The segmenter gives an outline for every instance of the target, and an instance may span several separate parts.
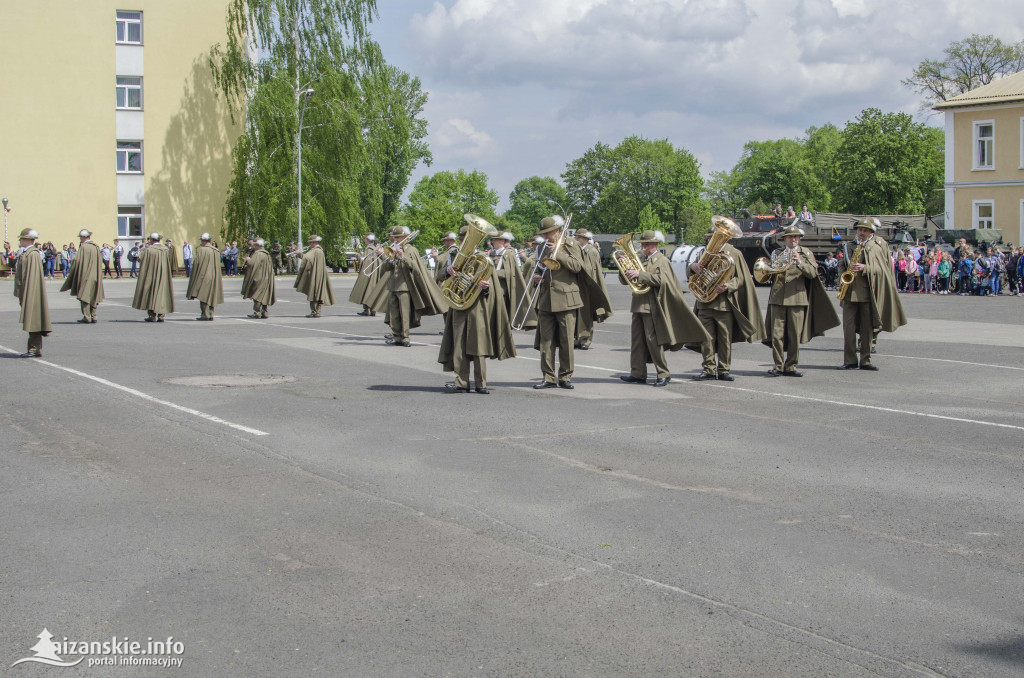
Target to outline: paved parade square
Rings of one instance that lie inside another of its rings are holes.
[[[174,279],[176,312],[159,325],[130,307],[135,281],[107,281],[97,324],[79,325],[78,301],[46,282],[53,327],[40,359],[19,359],[26,345],[9,281],[0,281],[0,372],[4,381],[0,454],[2,624],[0,666],[28,656],[44,628],[58,641],[173,640],[181,643],[180,667],[18,665],[8,675],[356,676],[1020,676],[1024,662],[1024,299],[901,295],[910,324],[879,339],[874,372],[842,370],[842,329],[837,328],[801,348],[802,379],[770,378],[771,352],[765,345],[736,344],[732,382],[693,382],[701,356],[686,349],[668,356],[673,381],[665,388],[621,383],[629,368],[629,291],[607,276],[615,315],[597,329],[591,350],[576,352],[575,390],[533,390],[541,374],[532,332],[515,332],[518,358],[488,364],[490,394],[445,394],[438,358],[440,317],[426,317],[407,348],[384,345],[384,317],[359,317],[347,299],[354,275],[331,277],[339,302],[315,318],[284,276],[268,320],[250,320],[238,278],[227,279],[215,322],[197,322],[198,304],[184,300],[185,279]]]

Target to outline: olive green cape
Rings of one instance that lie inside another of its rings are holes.
[[[437,315],[448,310],[447,304],[443,299],[438,285],[430,276],[416,248],[411,245],[404,245],[402,256],[410,265],[409,283],[409,292],[413,310],[410,327],[415,328],[420,326],[422,316]],[[383,273],[374,289],[369,291],[367,299],[375,303],[370,307],[376,311],[387,313],[389,296],[388,287],[392,271],[388,270]],[[389,320],[385,315],[385,324]]]
[[[349,302],[360,305],[373,306],[366,298],[369,290],[375,287],[381,276],[381,271],[382,267],[378,267],[370,276],[363,273],[364,269],[374,256],[375,251],[375,247],[368,246],[363,254],[355,283],[349,297]]]
[[[727,304],[732,314],[731,343],[763,341],[768,337],[762,318],[762,313],[756,293],[756,288],[748,267],[741,253],[727,243],[723,248],[724,252],[733,258],[735,267],[733,276],[740,282],[734,292],[727,292]],[[699,352],[702,347],[698,344],[688,344],[687,348]]]
[[[502,360],[516,356],[515,346],[506,309],[496,271],[492,269],[489,279],[490,287],[487,294],[481,293],[473,305],[464,311],[449,310],[445,318],[444,336],[439,351],[438,362],[442,364],[444,371],[454,371],[452,351],[454,342],[453,331],[453,318],[456,313],[467,313],[466,334],[464,346],[467,355]]]
[[[186,292],[186,299],[196,299],[210,306],[215,307],[223,304],[223,292],[220,259],[220,252],[211,245],[205,244],[194,249],[193,262]]]
[[[49,312],[43,277],[43,265],[40,255],[38,245],[34,244],[22,252],[17,261],[15,270],[14,293],[18,298],[21,308],[19,320],[25,332],[41,332],[44,336],[52,332]]]
[[[659,252],[654,254],[643,262],[645,271],[655,283],[647,294],[653,295],[650,306],[658,344],[669,351],[678,351],[687,344],[700,344],[711,340],[700,321],[686,302],[682,289],[667,257]],[[625,279],[620,272],[619,279],[624,284]],[[653,362],[648,354],[646,362]]]
[[[578,285],[584,306],[578,310],[578,314],[589,314],[593,321],[600,323],[612,316],[613,312],[601,265],[600,251],[595,247],[591,246],[581,253],[583,267],[578,276]]]
[[[867,267],[860,273],[865,275],[870,292],[870,297],[873,333],[891,332],[908,323],[898,292],[892,269],[888,247],[884,240],[876,236],[862,249],[863,261]],[[839,304],[842,306],[850,302],[844,300]]]
[[[246,265],[241,290],[243,298],[257,301],[266,306],[273,306],[276,302],[276,290],[273,261],[269,252],[263,249],[258,249],[253,252]]]
[[[132,307],[136,309],[151,311],[160,315],[174,312],[173,288],[171,279],[170,252],[164,244],[153,244],[144,248],[139,255],[139,270]]]
[[[293,285],[294,289],[301,293],[306,295],[308,300],[312,302],[319,302],[327,306],[335,305],[335,297],[332,289],[327,271],[324,252],[322,247],[311,247],[302,255],[300,268]]]
[[[89,240],[82,244],[71,264],[69,272],[60,290],[61,292],[68,291],[78,299],[94,307],[98,306],[104,297],[102,278],[102,261],[100,249],[93,241]]]

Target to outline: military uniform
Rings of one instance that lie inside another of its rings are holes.
[[[201,237],[201,245],[195,249],[192,271],[186,292],[186,299],[199,299],[201,310],[201,316],[196,320],[212,321],[214,317],[214,308],[223,303],[223,291],[221,273],[221,268],[219,264],[220,253],[209,241],[209,234],[205,233]]]
[[[246,261],[241,291],[243,298],[253,300],[253,312],[249,317],[260,319],[265,319],[269,317],[268,308],[276,303],[276,286],[271,255],[262,246],[262,242],[257,242],[257,246]]]
[[[562,265],[558,270],[543,269],[536,303],[538,323],[535,339],[535,349],[539,350],[541,366],[544,381],[534,388],[554,387],[573,388],[571,381],[574,370],[573,346],[576,322],[576,310],[583,305],[579,290],[578,275],[583,266],[582,257],[579,246],[573,238],[566,236],[554,258]],[[559,225],[550,216],[541,221],[541,235],[559,229]],[[555,367],[556,349],[558,353],[558,371]],[[527,285],[533,284],[533,280],[528,280]]]
[[[31,244],[21,243],[24,248],[19,255],[15,266],[14,287],[14,295],[18,298],[20,307],[19,322],[28,334],[27,349],[23,357],[41,357],[42,338],[52,332],[49,312],[43,277],[43,264],[37,243],[38,233],[32,229],[26,228],[20,234],[20,240],[32,240]]]
[[[872,235],[864,240],[859,262],[864,264],[864,270],[855,273],[844,299],[839,302],[843,312],[844,346],[843,364],[838,369],[859,369],[877,371],[877,367],[871,363],[871,351],[878,333],[882,331],[892,332],[907,322],[894,280],[888,246],[880,237]],[[873,235],[879,226],[874,218],[864,218],[857,223],[857,229],[869,229]],[[851,263],[844,258],[840,268],[845,273]],[[856,247],[851,253],[851,258],[856,252]]]
[[[150,236],[151,243],[139,254],[139,272],[132,304],[133,308],[147,311],[146,322],[163,322],[165,314],[174,312],[171,257],[173,250],[169,250],[167,246],[159,242],[159,235],[155,233]]]
[[[583,266],[580,276],[580,293],[583,306],[578,310],[575,347],[587,351],[592,343],[594,322],[602,322],[613,314],[603,274],[600,251],[595,245],[580,243]],[[589,238],[590,232],[580,228],[574,236],[578,238]]]
[[[283,264],[282,247],[276,238],[270,248],[271,255],[273,260],[275,275],[278,275],[282,273],[284,269]]]
[[[420,326],[420,318],[424,315],[435,315],[448,309],[441,297],[439,288],[429,276],[416,247],[407,244],[399,248],[396,244],[396,256],[383,264],[383,273],[377,288],[383,286],[387,294],[381,301],[386,303],[386,321],[391,329],[390,343],[401,346],[410,346],[410,330]],[[394,226],[389,233],[393,237],[408,236],[408,228]],[[380,299],[381,295],[375,290],[370,290],[370,298]]]
[[[96,313],[98,305],[104,298],[104,293],[102,281],[102,259],[99,246],[91,240],[85,240],[81,244],[77,254],[71,263],[70,269],[60,291],[70,291],[79,301],[83,317],[77,322],[82,323],[97,323],[97,317]],[[79,238],[89,238],[92,234],[87,230],[81,230]]]
[[[370,291],[376,288],[381,275],[382,268],[378,266],[368,275],[366,274],[367,266],[374,260],[376,245],[375,241],[372,237],[367,239],[367,245],[362,254],[357,271],[357,277],[350,294],[349,301],[362,306],[362,310],[357,314],[363,316],[371,316],[376,315],[376,311],[372,309],[373,305],[368,298]]]
[[[320,236],[314,236],[311,240],[308,250],[303,254],[300,268],[293,284],[293,288],[306,295],[310,306],[310,313],[308,317],[316,318],[320,317],[323,305],[334,305],[335,299],[327,271],[324,250],[319,246]]]

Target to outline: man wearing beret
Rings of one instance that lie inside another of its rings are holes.
[[[19,241],[20,249],[15,267],[14,294],[19,300],[21,310],[19,318],[24,330],[28,333],[27,351],[21,357],[41,357],[42,337],[50,334],[52,329],[43,279],[43,265],[40,251],[36,242],[39,236],[35,230],[27,228],[20,232]]]
[[[538,323],[535,339],[535,349],[539,350],[543,381],[533,386],[537,389],[561,387],[567,389],[575,388],[571,381],[574,370],[573,344],[575,336],[576,312],[583,304],[580,294],[578,276],[583,266],[582,257],[578,243],[570,236],[566,235],[555,250],[564,222],[553,217],[546,217],[541,220],[538,235],[545,239],[546,247],[541,251],[539,247],[541,261],[553,259],[557,263],[555,268],[542,267],[528,283],[539,287],[536,305]],[[555,354],[556,348],[558,353],[558,371],[555,366]]]
[[[655,387],[665,387],[671,380],[664,350],[677,351],[687,344],[701,344],[710,340],[700,321],[686,303],[678,280],[667,257],[657,249],[664,239],[660,231],[646,230],[640,236],[642,272],[631,268],[619,274],[620,284],[628,284],[627,280],[649,288],[646,292],[632,295],[631,308],[632,317],[631,332],[630,374],[619,378],[626,383],[647,383],[647,363],[653,363],[656,371]]]
[[[841,271],[853,273],[853,279],[840,302],[843,311],[844,351],[843,364],[838,368],[843,370],[856,369],[877,371],[878,367],[871,363],[871,347],[879,331],[893,332],[907,322],[894,280],[888,245],[876,234],[879,223],[876,218],[866,217],[856,224],[857,238],[850,262],[844,256]]]
[[[306,317],[315,318],[320,318],[323,305],[331,306],[335,304],[335,299],[326,266],[324,250],[320,245],[322,238],[318,235],[310,236],[308,249],[302,256],[299,271],[293,284],[293,288],[306,295],[310,306],[310,313]]]
[[[241,293],[244,299],[253,299],[253,313],[247,316],[256,319],[265,319],[269,317],[268,308],[276,303],[276,287],[272,257],[268,251],[264,249],[265,241],[261,238],[257,238],[252,242],[252,252],[245,260],[244,275],[242,284]]]
[[[201,316],[195,319],[202,321],[214,321],[214,308],[223,303],[223,293],[219,252],[211,243],[211,237],[209,233],[204,233],[200,235],[201,244],[194,252],[193,265],[186,292],[186,299],[199,299],[201,310]]]
[[[85,229],[79,232],[80,246],[60,291],[68,291],[79,300],[83,317],[77,321],[82,324],[97,323],[96,309],[104,297],[102,280],[102,262],[100,248],[91,239],[91,232]]]
[[[602,322],[613,315],[609,298],[603,275],[600,250],[591,241],[592,235],[585,227],[576,231],[574,236],[580,247],[583,267],[579,277],[580,294],[583,305],[577,312],[577,326],[574,346],[582,350],[588,350],[592,342],[594,322]]]
[[[821,336],[829,329],[839,325],[840,321],[817,274],[817,266],[812,252],[799,244],[804,231],[792,224],[783,231],[783,237],[791,259],[786,269],[775,275],[769,296],[769,305],[764,325],[771,334],[770,343],[772,350],[774,367],[767,373],[771,376],[803,377],[802,373],[796,370],[799,360],[799,346],[816,336]]]
[[[140,268],[132,304],[133,308],[147,311],[146,322],[164,322],[165,314],[174,312],[171,259],[171,252],[166,245],[160,243],[160,234],[152,233],[149,238],[150,243],[139,255]]]

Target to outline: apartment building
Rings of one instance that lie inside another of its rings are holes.
[[[1024,72],[1019,72],[948,100],[934,107],[945,115],[945,207],[947,228],[1002,229],[1004,241],[1015,244],[1024,243]]]
[[[225,42],[227,0],[50,0],[44,2],[1,1],[4,33],[0,46],[5,77],[0,93],[0,194],[10,200],[9,239],[26,226],[38,229],[42,242],[76,242],[79,229],[92,229],[95,240],[133,242],[154,231],[180,246],[185,239],[196,242],[201,231],[219,232],[231,168],[231,151],[241,129],[232,124],[224,98],[219,96],[207,64],[212,45]]]

